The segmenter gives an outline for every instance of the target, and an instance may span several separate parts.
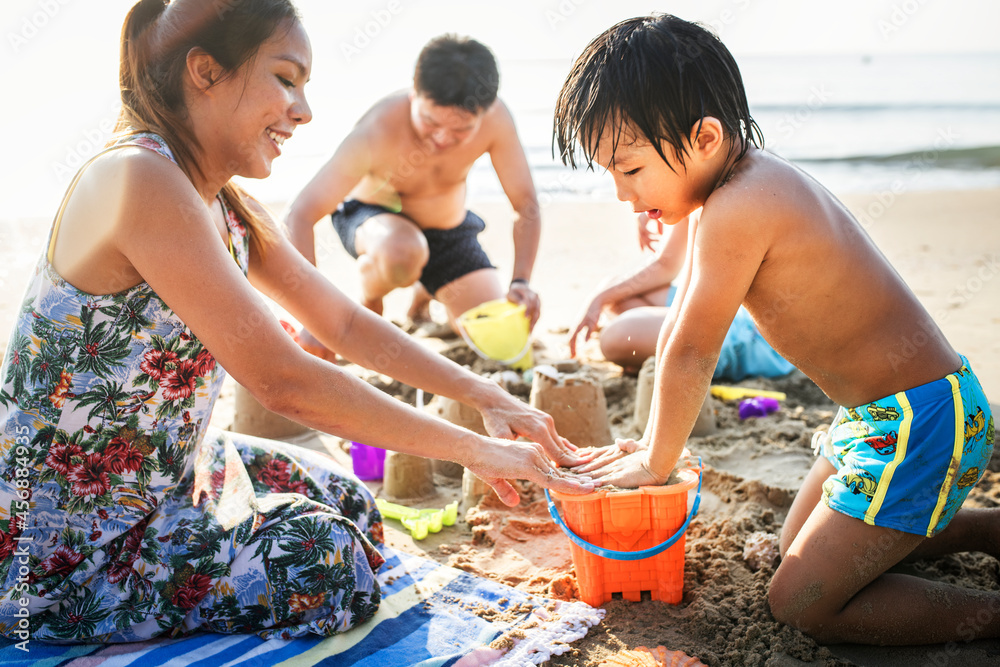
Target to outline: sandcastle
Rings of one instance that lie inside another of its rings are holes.
[[[388,451],[384,463],[382,495],[394,500],[412,500],[426,498],[433,496],[437,493],[434,481],[432,460],[426,458],[394,451]]]
[[[608,417],[606,400],[602,385],[595,379],[577,373],[561,373],[553,367],[547,368],[540,366],[534,369],[530,401],[531,405],[551,415],[558,433],[579,447],[606,446],[613,442]]]
[[[236,432],[259,437],[280,439],[302,434],[310,430],[310,428],[264,408],[250,392],[242,386],[237,384],[235,389],[234,404],[234,418],[232,426],[232,430]]]
[[[477,410],[458,401],[442,396],[437,396],[424,408],[429,412],[457,425],[468,429],[481,435],[487,435],[481,414]],[[490,492],[491,487],[468,470],[456,463],[444,461],[434,461],[435,471],[449,477],[461,477],[463,494],[462,507],[466,509],[477,504],[483,496]]]

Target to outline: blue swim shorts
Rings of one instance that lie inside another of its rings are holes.
[[[816,446],[837,470],[823,485],[823,501],[832,509],[870,524],[931,537],[946,527],[986,469],[992,454],[995,438],[994,422],[987,397],[964,355],[961,369],[940,379],[855,408],[840,408],[827,434],[817,433]]]

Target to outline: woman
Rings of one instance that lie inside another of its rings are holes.
[[[583,461],[542,413],[530,409],[493,384],[424,349],[338,292],[281,235],[265,211],[229,180],[235,175],[264,178],[296,126],[312,118],[303,93],[312,61],[309,42],[288,0],[142,0],[128,13],[122,35],[120,138],[80,171],[64,199],[9,343],[0,389],[0,594],[0,631],[12,638],[60,641],[134,641],[200,629],[288,637],[339,632],[369,618],[378,608],[381,522],[372,498],[363,485],[321,456],[279,443],[225,433],[206,426],[226,369],[266,407],[315,428],[397,451],[459,462],[490,483],[508,505],[519,500],[508,479],[523,478],[569,493],[592,490],[590,481],[557,472],[550,459],[567,466]],[[388,397],[294,345],[253,287],[268,295],[302,321],[327,346],[349,359],[426,390],[464,401],[480,409],[489,432],[504,439],[522,435],[538,442],[515,442],[483,437],[434,419]]]

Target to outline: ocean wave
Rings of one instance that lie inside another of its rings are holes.
[[[993,169],[1000,168],[1000,146],[988,146],[940,149],[930,148],[923,150],[884,154],[854,155],[838,157],[798,157],[793,161],[805,163],[856,163],[891,164],[933,163],[935,167],[957,169]]]
[[[804,106],[817,113],[832,112],[859,112],[890,111],[902,113],[911,113],[931,111],[956,111],[960,112],[977,111],[1000,111],[1000,103],[996,102],[954,101],[914,101],[868,102],[861,101],[848,103],[836,103],[818,102],[811,107],[802,101],[795,103],[786,102],[751,104],[750,109],[752,115],[759,112],[771,113],[792,112],[799,112]]]

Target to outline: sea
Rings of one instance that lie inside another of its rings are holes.
[[[974,189],[1000,186],[1000,53],[985,54],[748,56],[739,60],[752,114],[764,134],[765,148],[795,163],[835,193]],[[613,179],[600,167],[593,171],[569,169],[553,156],[552,130],[554,102],[572,63],[569,59],[501,61],[501,96],[512,111],[541,201],[614,199]],[[321,131],[316,116],[316,135],[327,134],[326,140],[286,144],[289,150],[268,180],[252,185],[264,198],[279,201],[302,185],[331,154],[339,132],[347,132],[354,119],[344,119],[342,126]],[[469,198],[482,200],[503,199],[503,192],[486,155],[474,166],[469,179]]]
[[[837,194],[861,192],[977,189],[1000,186],[1000,52],[959,54],[737,55],[753,115],[764,135],[765,148],[795,163]],[[67,73],[60,88],[38,86],[23,111],[34,127],[18,119],[6,121],[8,154],[18,156],[16,170],[9,161],[0,187],[1,219],[51,216],[77,168],[103,145],[111,133],[118,103],[114,63],[102,67],[99,81],[70,75],[71,62],[59,63]],[[314,115],[313,122],[298,129],[274,164],[271,177],[243,184],[262,201],[279,205],[289,202],[322,166],[362,113],[383,95],[410,85],[413,58],[396,56],[384,48],[350,63],[335,43],[315,46],[313,80],[306,89]],[[615,200],[612,178],[601,167],[593,171],[569,169],[553,157],[552,128],[554,102],[573,61],[569,58],[524,58],[500,56],[501,96],[513,113],[541,202]],[[486,155],[477,162],[468,178],[470,200],[503,200],[503,191]]]

